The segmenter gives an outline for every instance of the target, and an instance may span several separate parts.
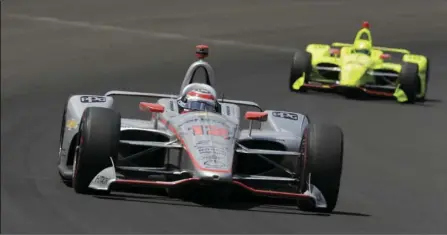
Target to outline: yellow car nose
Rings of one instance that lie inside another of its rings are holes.
[[[343,86],[354,87],[361,85],[361,79],[366,71],[366,69],[364,66],[356,64],[349,64],[344,66],[340,73],[340,80],[339,85]]]

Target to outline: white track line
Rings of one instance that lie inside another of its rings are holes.
[[[12,18],[33,21],[39,22],[43,22],[87,29],[118,32],[130,34],[135,34],[147,37],[161,39],[190,41],[194,41],[218,45],[230,46],[268,51],[277,52],[294,52],[298,49],[293,48],[247,43],[236,41],[228,40],[224,40],[204,38],[197,38],[191,37],[184,35],[172,33],[165,33],[152,31],[132,29],[108,25],[98,24],[88,22],[78,21],[69,21],[51,17],[44,17],[34,16],[19,14],[7,14],[3,16]]]

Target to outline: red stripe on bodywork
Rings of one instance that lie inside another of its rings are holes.
[[[279,191],[263,190],[256,189],[249,186],[239,181],[233,181],[234,184],[238,185],[247,190],[257,194],[271,195],[274,196],[282,196],[294,198],[305,198],[309,199],[313,197],[310,196],[305,194],[296,193],[284,192]]]
[[[377,91],[369,90],[365,88],[362,88],[362,90],[366,93],[373,95],[382,96],[391,97],[395,94],[394,93],[388,92]]]
[[[304,84],[303,86],[305,87],[316,88],[331,89],[336,87],[338,85],[325,85],[309,84]],[[326,86],[328,87],[325,87]]]

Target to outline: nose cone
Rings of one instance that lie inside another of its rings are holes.
[[[203,179],[223,181],[228,181],[232,179],[232,172],[233,158],[235,147],[235,136],[237,133],[237,125],[227,120],[222,116],[217,114],[205,112],[192,112],[183,115],[173,124],[178,132],[186,149],[196,171],[195,176]]]
[[[366,67],[360,64],[356,64],[352,63],[353,64],[347,64],[343,66],[341,71],[340,74],[340,85],[345,86],[352,87],[356,87],[362,84],[362,78],[365,73],[367,69]]]

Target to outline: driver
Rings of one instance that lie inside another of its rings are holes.
[[[181,97],[179,99],[178,103],[180,107],[180,113],[188,112],[193,111],[198,111],[217,112],[217,102],[216,98],[214,94],[216,94],[215,90],[211,86],[204,84],[200,84],[201,86],[200,88],[196,88],[192,89],[185,94]]]
[[[359,53],[369,55],[371,55],[371,50],[372,46],[370,42],[366,40],[359,40],[354,43],[354,53]]]

